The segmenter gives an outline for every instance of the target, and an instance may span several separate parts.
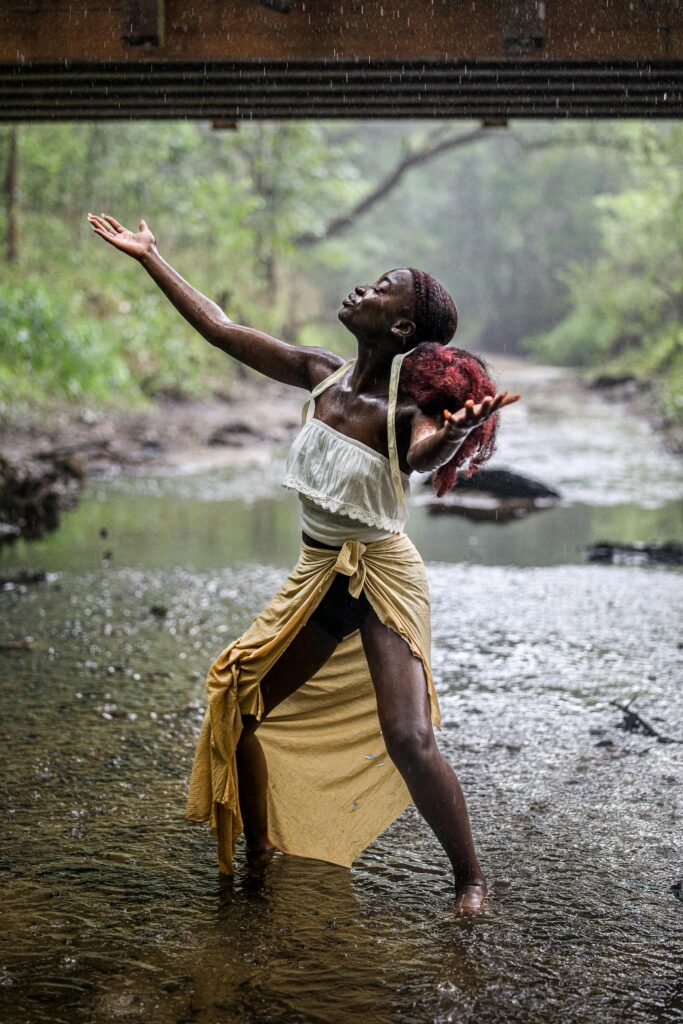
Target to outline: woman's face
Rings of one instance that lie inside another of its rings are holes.
[[[403,268],[390,271],[382,275],[374,284],[358,285],[343,301],[338,314],[339,319],[354,335],[382,335],[388,333],[395,325],[412,323],[414,299],[413,277],[408,269]]]

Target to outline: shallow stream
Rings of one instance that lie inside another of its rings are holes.
[[[279,584],[298,549],[296,499],[278,492],[281,456],[264,450],[240,470],[95,482],[55,535],[1,552],[0,571],[39,566],[53,574],[47,584],[0,592],[0,710],[4,756],[1,1018],[8,1022],[351,1022],[670,1022],[683,1020],[681,810],[683,746],[620,730],[621,714],[609,701],[628,700],[663,734],[682,740],[683,574],[681,570],[586,564],[584,546],[594,540],[683,540],[682,467],[626,409],[582,392],[557,371],[515,367],[503,382],[523,389],[526,402],[507,412],[497,463],[544,480],[564,495],[559,507],[501,526],[430,514],[419,487],[409,530],[427,562],[433,605],[433,663],[445,720],[439,742],[461,777],[493,896],[488,913],[472,923],[453,918],[445,856],[411,808],[349,870],[280,855],[261,879],[249,876],[241,863],[233,881],[218,877],[209,831],[183,822],[184,791],[203,705],[203,675],[214,654],[242,630]]]

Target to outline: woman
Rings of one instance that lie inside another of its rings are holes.
[[[207,677],[209,703],[190,782],[188,818],[210,821],[218,837],[220,869],[231,874],[234,843],[243,826],[250,860],[266,861],[276,849],[347,864],[412,800],[435,833],[452,864],[458,913],[481,911],[487,886],[477,859],[464,798],[455,773],[437,749],[432,727],[439,715],[429,664],[429,603],[422,561],[403,531],[409,473],[434,471],[439,494],[453,485],[459,465],[472,469],[492,453],[498,410],[519,397],[496,394],[482,362],[464,351],[446,347],[457,327],[457,313],[451,297],[432,277],[414,269],[393,269],[372,285],[359,286],[343,301],[338,318],[357,340],[358,357],[347,364],[331,351],[286,344],[256,330],[232,323],[219,307],[189,285],[161,257],[145,221],[135,234],[105,214],[88,218],[95,234],[139,261],[187,321],[211,344],[275,380],[310,390],[316,407],[295,441],[288,460],[285,484],[301,496],[304,533],[300,561],[283,587],[245,633],[218,657]]]

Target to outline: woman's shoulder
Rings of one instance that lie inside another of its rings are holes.
[[[345,361],[342,357],[332,351],[321,348],[310,348],[307,361],[309,380],[309,387],[311,390],[328,377],[343,365]]]
[[[397,422],[411,422],[418,415],[423,416],[424,412],[420,409],[415,398],[403,390],[399,389],[396,406],[396,412]]]

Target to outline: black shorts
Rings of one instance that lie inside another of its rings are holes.
[[[309,620],[324,629],[339,642],[352,633],[358,630],[372,607],[363,591],[356,599],[349,592],[349,577],[338,573],[327,592]],[[305,543],[310,546],[333,550],[339,550],[314,540],[304,534]]]

